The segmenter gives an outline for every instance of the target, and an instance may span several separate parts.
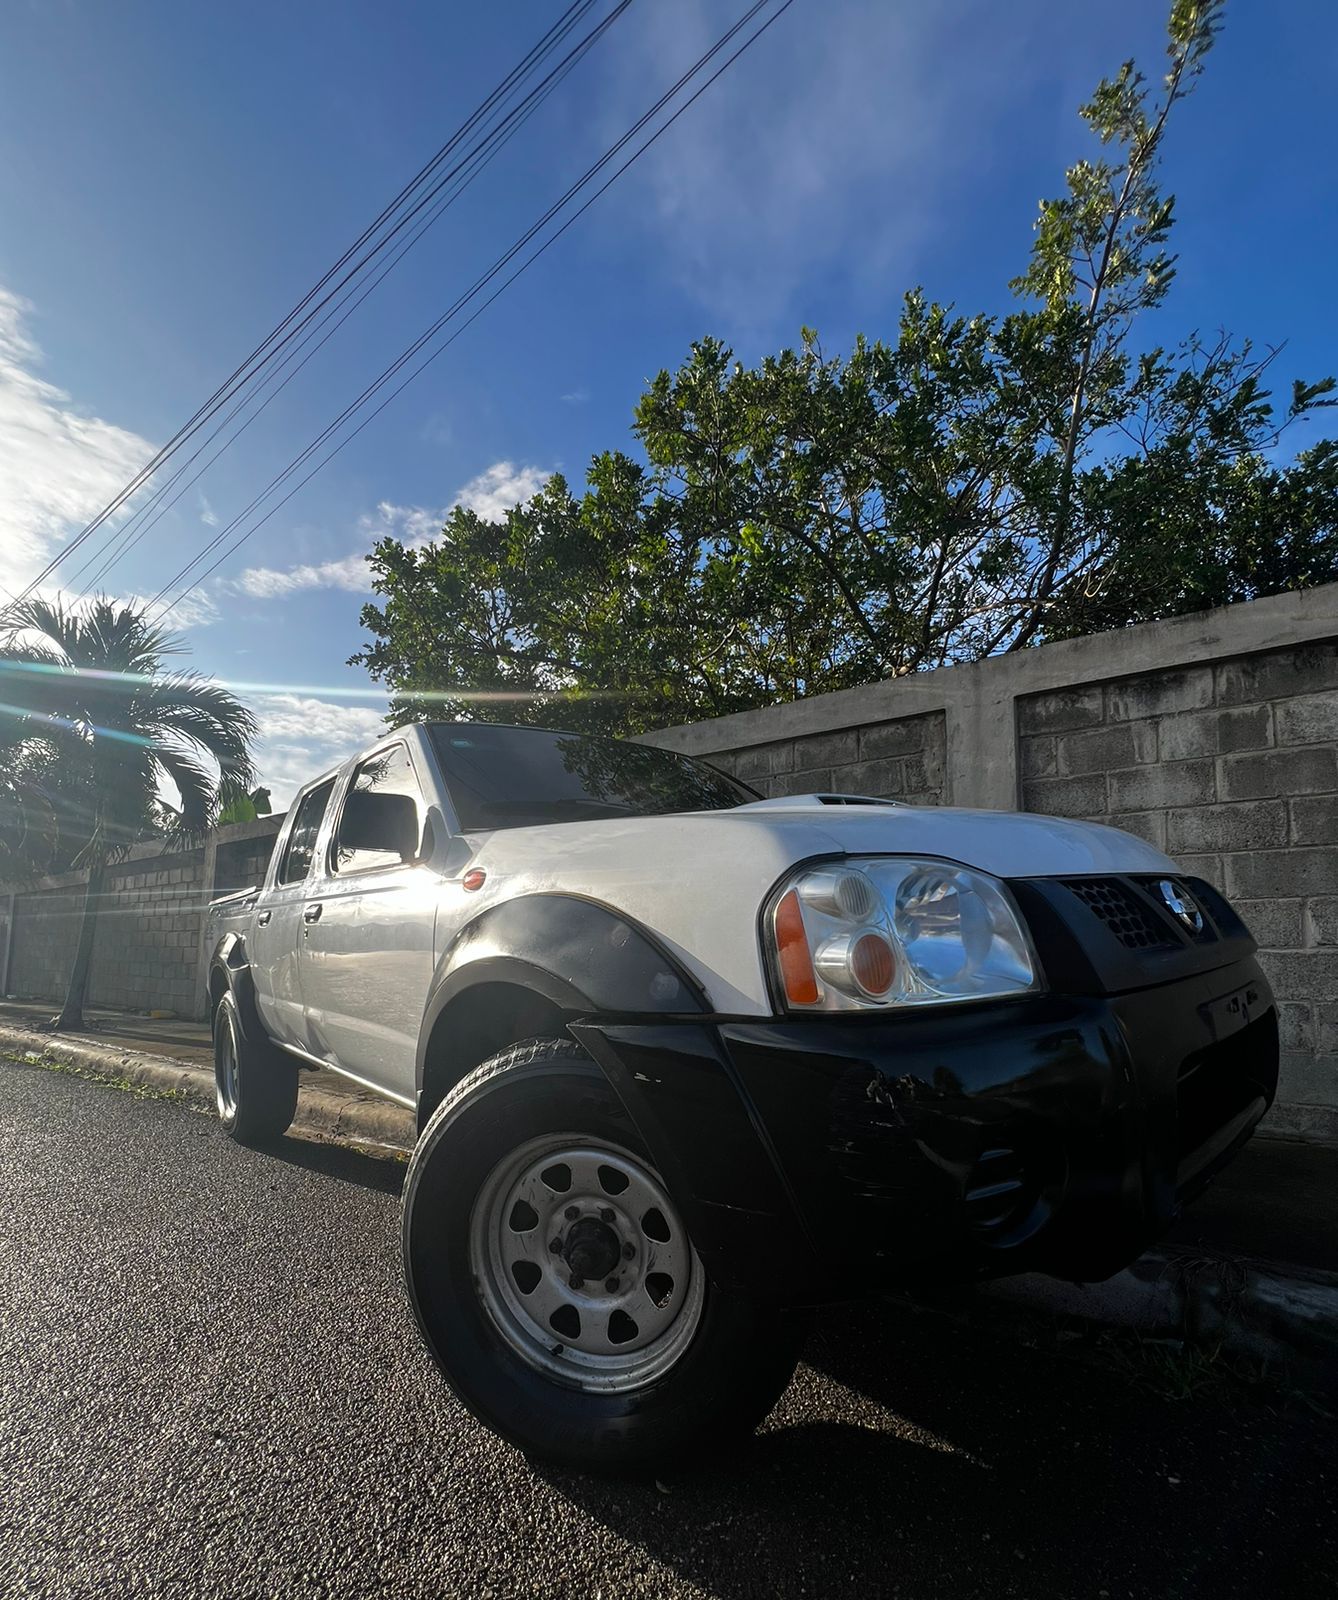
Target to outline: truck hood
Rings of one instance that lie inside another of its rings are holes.
[[[629,869],[658,882],[671,861],[681,867],[690,861],[709,872],[744,861],[755,874],[762,863],[781,869],[808,856],[830,854],[915,854],[955,861],[1004,878],[1168,871],[1175,865],[1163,852],[1134,835],[1104,825],[1034,814],[916,806],[851,797],[818,794],[759,801],[730,809],[645,817],[613,818],[501,830],[473,837],[470,861],[503,869],[512,864],[560,880],[575,871],[614,872],[620,879]]]
[[[831,847],[850,853],[904,853],[946,858],[1003,877],[1042,877],[1125,872],[1158,872],[1173,869],[1172,861],[1152,845],[1126,832],[1098,824],[1034,814],[901,805],[894,802],[867,802],[863,798],[815,794],[755,802],[718,815],[723,818],[746,818],[810,828],[831,839]]]
[[[524,827],[456,837],[444,866],[448,883],[471,865],[486,870],[485,887],[466,896],[473,914],[493,902],[533,893],[569,894],[597,900],[654,931],[697,977],[719,1010],[745,1014],[770,1012],[758,938],[758,914],[772,887],[798,862],[835,853],[921,855],[950,860],[1005,878],[1169,871],[1174,866],[1163,853],[1132,835],[1099,825],[1025,814],[907,806],[811,795],[757,802],[728,810]]]

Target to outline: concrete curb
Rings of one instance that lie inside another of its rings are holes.
[[[1338,1276],[1281,1263],[1163,1246],[1148,1252],[1132,1266],[1101,1284],[1071,1284],[1033,1274],[998,1281],[982,1288],[987,1298],[1053,1316],[1068,1316],[1098,1324],[1128,1328],[1151,1336],[1183,1338],[1194,1343],[1217,1344],[1224,1350],[1276,1366],[1338,1373]]]
[[[83,1040],[0,1024],[0,1053],[36,1061],[51,1060],[159,1092],[176,1095],[190,1105],[213,1114],[217,1110],[212,1072],[171,1057],[142,1053],[106,1043],[92,1044]],[[356,1145],[402,1155],[413,1146],[413,1114],[387,1102],[331,1093],[303,1080],[292,1131],[322,1141]]]

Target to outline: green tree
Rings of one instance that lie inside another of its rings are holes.
[[[827,357],[815,334],[749,368],[713,338],[697,342],[677,372],[661,372],[639,401],[632,428],[642,457],[610,451],[594,459],[579,497],[562,478],[497,522],[456,508],[437,542],[419,550],[383,540],[370,557],[378,599],[361,614],[371,639],[354,658],[391,689],[397,719],[439,710],[616,730],[645,729],[1026,647],[1050,639],[1338,577],[1338,447],[1325,442],[1280,465],[1277,447],[1290,424],[1332,403],[1333,379],[1295,384],[1285,409],[1275,409],[1266,381],[1277,352],[1191,335],[1174,348],[1135,346],[1139,315],[1163,304],[1174,280],[1173,201],[1155,182],[1168,126],[1198,79],[1221,22],[1221,0],[1174,0],[1167,23],[1168,70],[1155,90],[1129,61],[1080,110],[1097,152],[1068,169],[1065,194],[1041,205],[1028,269],[1011,285],[1020,303],[1005,317],[964,316],[916,291],[906,297],[895,339],[859,339],[846,357]]]
[[[52,867],[58,839],[56,800],[51,781],[51,756],[44,741],[33,739],[25,726],[27,719],[0,704],[0,879],[19,882]]]
[[[13,604],[0,615],[0,767],[10,794],[43,794],[52,826],[37,831],[16,819],[10,834],[35,842],[41,860],[28,853],[29,865],[61,864],[87,868],[88,880],[66,998],[55,1026],[80,1029],[96,924],[107,867],[145,837],[196,839],[215,823],[221,801],[254,780],[248,748],[257,728],[250,712],[226,690],[197,673],[164,671],[164,661],[182,646],[147,622],[142,610],[99,599],[76,611],[36,598]],[[165,806],[158,796],[164,779],[177,788],[180,810]],[[0,808],[8,804],[0,788]]]

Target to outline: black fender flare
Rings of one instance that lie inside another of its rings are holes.
[[[230,931],[220,941],[210,959],[206,982],[206,994],[209,1005],[209,1021],[212,1034],[214,1015],[212,1000],[215,978],[220,977],[237,1004],[243,1036],[248,1043],[258,1048],[268,1045],[270,1040],[259,1013],[255,996],[254,981],[241,935]]]
[[[536,892],[488,906],[461,929],[442,956],[424,1008],[417,1058],[417,1084],[421,1092],[431,1038],[442,1014],[465,990],[481,984],[506,982],[528,988],[574,1016],[596,1015],[699,1017],[709,1011],[709,1002],[699,982],[650,929],[600,901],[572,894]]]
[[[478,985],[508,983],[540,995],[566,1017],[568,1034],[586,1049],[618,1097],[682,1207],[697,1248],[714,1280],[769,1297],[794,1275],[795,1261],[809,1243],[770,1144],[760,1133],[754,1110],[718,1041],[712,1007],[700,983],[650,929],[607,905],[578,895],[540,892],[495,904],[464,927],[442,957],[425,1009],[418,1052],[417,1085],[421,1101],[434,1033],[451,1003]]]

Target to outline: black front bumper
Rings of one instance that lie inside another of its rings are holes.
[[[1246,1140],[1274,1098],[1278,1057],[1277,1016],[1266,980],[1253,957],[1118,996],[1057,994],[899,1015],[648,1022],[590,1019],[572,1029],[606,1070],[685,1213],[701,1255],[715,1278],[792,1304],[848,1297],[916,1279],[970,1279],[1036,1270],[1075,1280],[1098,1280],[1120,1270],[1166,1230],[1182,1206]]]

